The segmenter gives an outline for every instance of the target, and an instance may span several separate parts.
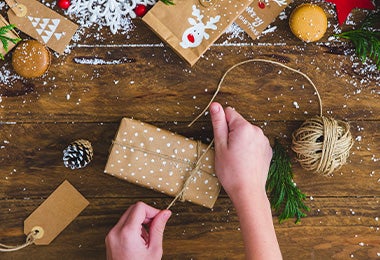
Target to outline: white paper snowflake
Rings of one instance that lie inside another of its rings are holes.
[[[108,26],[113,34],[116,34],[119,29],[124,30],[129,30],[131,26],[131,19],[136,17],[134,10],[138,4],[142,4],[146,6],[155,4],[157,0],[72,0],[69,8],[67,11],[67,15],[72,15],[83,20],[79,23],[83,26],[89,26],[95,23],[101,26]]]

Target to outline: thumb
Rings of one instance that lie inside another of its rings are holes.
[[[229,131],[232,132],[239,128],[243,125],[249,122],[247,121],[246,121],[242,115],[241,115],[231,107],[227,107],[225,111],[226,119]]]
[[[228,136],[228,127],[225,113],[222,107],[219,103],[214,102],[210,105],[210,109],[211,119],[212,123],[216,149],[218,145],[224,146],[227,144]]]
[[[163,237],[163,235],[166,224],[172,213],[170,210],[163,210],[158,214],[156,216],[151,223],[149,229],[149,237],[150,235],[149,247],[154,249],[152,250],[155,250],[162,249]]]

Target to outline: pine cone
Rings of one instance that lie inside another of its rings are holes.
[[[69,145],[63,152],[63,157],[64,165],[67,167],[71,168],[72,170],[76,169],[83,168],[92,160],[93,156],[93,149],[91,144],[88,140],[80,139],[69,144]]]

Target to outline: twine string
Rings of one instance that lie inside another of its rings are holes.
[[[306,74],[288,66],[278,62],[270,60],[262,59],[250,59],[238,63],[232,66],[226,71],[222,77],[219,82],[216,90],[214,94],[209,102],[202,112],[197,116],[195,118],[188,126],[192,126],[208,109],[211,104],[214,100],[219,92],[224,81],[228,73],[234,69],[235,68],[244,64],[254,62],[261,62],[268,63],[280,66],[296,73],[303,76],[305,78],[306,78],[313,87],[315,91],[318,98],[319,104],[319,111],[321,117],[322,115],[322,101],[319,92],[317,88],[313,82]]]
[[[32,231],[27,235],[25,243],[22,244],[17,246],[11,246],[3,244],[0,243],[0,252],[12,252],[20,250],[30,245],[34,244],[34,243],[37,238],[38,231],[37,230],[33,230],[35,231]]]
[[[184,201],[185,201],[185,192],[193,179],[193,178],[198,172],[201,165],[201,162],[206,154],[211,148],[213,144],[213,141],[210,142],[205,151],[202,155],[201,152],[201,143],[199,140],[197,143],[197,160],[195,164],[195,166],[190,173],[189,176],[184,183],[182,188],[171,202],[166,209],[170,209],[174,204],[177,200]]]

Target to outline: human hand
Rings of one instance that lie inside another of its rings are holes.
[[[268,140],[260,128],[251,124],[232,108],[228,107],[224,110],[220,104],[216,103],[212,103],[210,107],[210,112],[213,126],[215,146],[215,160],[216,174],[225,190],[233,201],[235,197],[240,197],[243,195],[251,194],[258,191],[261,195],[265,194],[265,187],[270,163],[272,156],[272,150]]]
[[[148,205],[142,202],[137,202],[137,203],[128,208],[126,212],[122,216],[116,225],[110,231],[105,240],[107,251],[107,259],[117,260],[120,259],[126,260],[131,259],[154,259],[161,259],[163,252],[162,246],[163,234],[166,224],[171,215],[171,211],[167,210],[159,210]]]

